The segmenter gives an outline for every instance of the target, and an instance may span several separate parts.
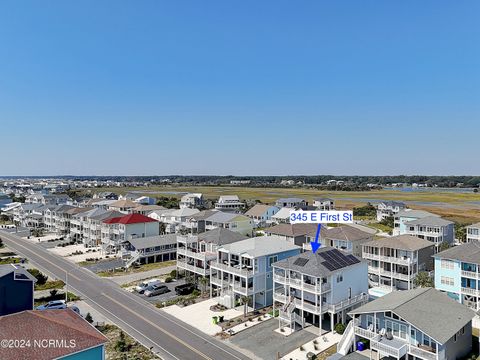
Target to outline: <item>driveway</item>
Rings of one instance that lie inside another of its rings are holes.
[[[250,351],[252,359],[275,360],[278,351],[282,357],[302,345],[316,338],[317,336],[306,330],[297,331],[287,337],[274,331],[278,326],[278,319],[271,319],[238,333],[228,340],[235,345],[247,351]]]

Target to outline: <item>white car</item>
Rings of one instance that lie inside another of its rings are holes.
[[[135,289],[137,292],[141,294],[144,293],[147,288],[152,285],[159,284],[162,282],[158,279],[149,279],[151,280],[144,281],[137,285]]]
[[[54,300],[56,301],[51,301],[46,304],[38,306],[36,309],[37,310],[41,310],[60,309],[66,309],[67,307],[67,306],[64,300]]]

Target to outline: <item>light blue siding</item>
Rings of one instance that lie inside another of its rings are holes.
[[[80,352],[65,356],[60,359],[64,360],[103,360],[104,358],[104,347],[105,346],[101,345],[96,347]]]

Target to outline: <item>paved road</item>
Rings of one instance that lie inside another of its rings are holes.
[[[65,281],[70,289],[82,296],[85,301],[148,348],[153,347],[153,351],[163,359],[190,360],[206,359],[213,360],[248,360],[247,356],[233,349],[226,344],[205,334],[165,313],[159,311],[150,304],[142,299],[119,288],[117,284],[109,280],[100,278],[87,270],[75,265],[35,244],[12,234],[0,231],[0,235],[7,247],[27,258],[45,272]]]

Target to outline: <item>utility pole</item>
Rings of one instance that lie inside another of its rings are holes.
[[[66,276],[65,280],[66,278],[65,285],[65,302],[67,305],[68,299],[68,273],[66,270]]]

